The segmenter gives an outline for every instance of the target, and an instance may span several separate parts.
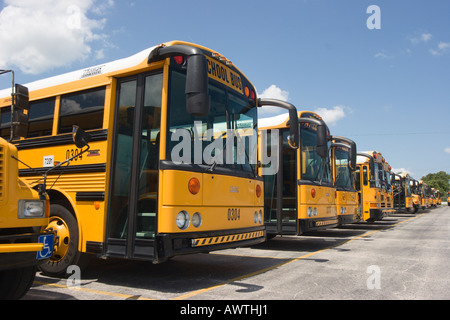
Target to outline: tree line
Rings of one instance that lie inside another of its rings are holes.
[[[420,179],[422,180],[426,183],[433,188],[440,191],[441,195],[441,197],[445,202],[447,198],[447,192],[450,191],[450,174],[447,173],[443,171],[439,171],[438,173],[430,173]]]

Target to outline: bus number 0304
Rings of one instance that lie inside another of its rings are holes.
[[[66,160],[70,158],[75,156],[75,158],[73,160],[77,161],[78,159],[81,160],[82,160],[82,154],[79,153],[81,153],[81,149],[67,149],[66,152]],[[76,155],[80,154],[79,156]]]
[[[240,209],[238,208],[228,208],[228,220],[231,221],[236,220],[240,220]]]

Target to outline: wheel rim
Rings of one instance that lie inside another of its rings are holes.
[[[55,216],[50,218],[51,219],[48,228],[50,228],[54,231],[56,231],[55,239],[58,239],[55,242],[54,251],[52,256],[50,260],[56,262],[62,260],[66,254],[69,248],[70,238],[70,234],[69,229],[65,221],[60,218]]]

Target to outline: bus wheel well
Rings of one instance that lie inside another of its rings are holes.
[[[65,208],[69,210],[74,217],[76,217],[75,212],[70,202],[63,194],[59,192],[54,190],[50,190],[48,193],[50,200],[50,204],[58,204],[65,207]]]

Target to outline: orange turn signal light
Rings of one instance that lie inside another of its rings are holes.
[[[188,188],[191,194],[196,195],[200,190],[200,183],[198,179],[194,177],[190,179],[188,184]]]
[[[260,197],[262,193],[261,187],[258,183],[258,185],[256,185],[256,196],[259,198]]]

